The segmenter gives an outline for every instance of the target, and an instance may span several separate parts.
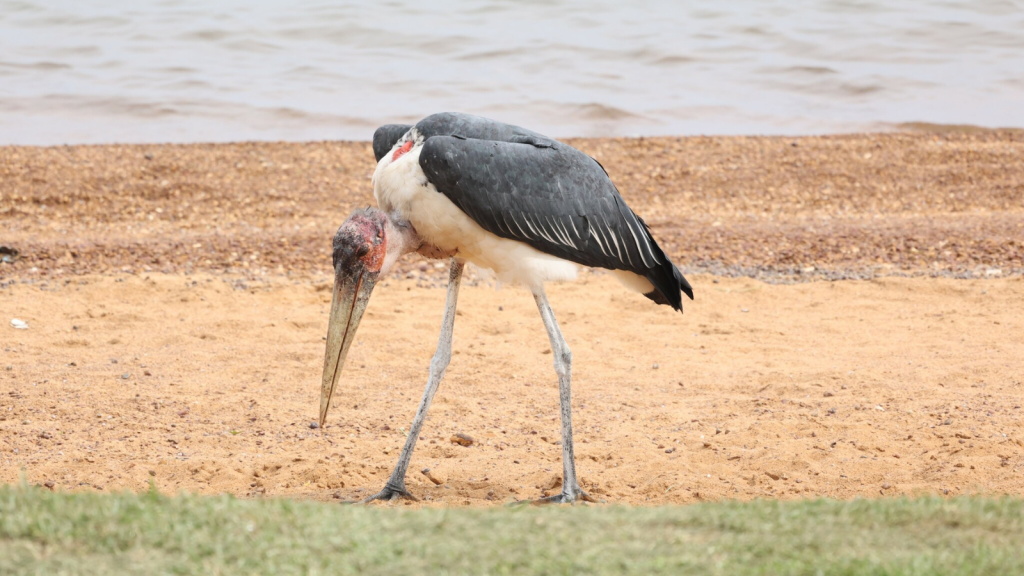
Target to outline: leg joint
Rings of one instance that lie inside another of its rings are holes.
[[[567,376],[571,373],[572,355],[570,351],[567,348],[554,354],[554,365],[556,372],[559,376]]]
[[[443,375],[450,362],[451,355],[450,352],[444,353],[440,350],[438,350],[432,359],[430,365],[430,373],[431,377],[439,380]]]

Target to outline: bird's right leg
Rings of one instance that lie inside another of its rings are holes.
[[[561,420],[563,472],[561,493],[534,502],[537,503],[572,503],[578,500],[593,502],[597,501],[581,489],[578,483],[575,466],[571,417],[571,376],[572,354],[560,330],[543,288],[539,287],[534,290],[535,300],[548,333],[554,359],[554,366],[558,376]]]
[[[450,361],[454,322],[458,292],[465,263],[453,258],[450,271],[445,310],[437,348],[431,362],[428,380],[424,393],[397,464],[385,486],[381,491],[363,500],[364,503],[376,500],[395,500],[403,497],[416,500],[405,488],[405,478],[408,466],[427,412],[441,380]]]

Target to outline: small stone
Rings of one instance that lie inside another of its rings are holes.
[[[773,480],[778,480],[780,479],[780,475],[770,472],[766,472],[766,475]]]
[[[883,490],[891,488],[891,485],[888,483],[884,483],[880,486]]]
[[[654,363],[652,366],[652,369],[656,370],[659,369],[659,365],[658,363]]]
[[[130,374],[129,373],[125,373],[120,377],[123,379],[128,379],[130,378]]]
[[[25,321],[15,318],[10,321],[11,326],[16,329],[28,329],[28,325]]]
[[[426,468],[420,471],[429,480],[436,485],[441,485],[445,483],[447,479],[443,474],[432,472],[430,468]]]
[[[320,427],[318,423],[316,422],[312,422],[309,424],[309,428],[312,429],[317,429]]]
[[[53,490],[55,486],[55,482],[49,480],[45,482],[44,481],[44,486],[49,489]]]
[[[471,437],[462,433],[458,433],[449,438],[452,443],[467,447],[472,445],[476,441]]]
[[[827,391],[823,393],[824,398],[825,397],[833,397],[834,395],[834,393],[830,391]]]
[[[156,475],[156,471],[154,470],[149,470],[148,473],[151,477],[155,477]]]

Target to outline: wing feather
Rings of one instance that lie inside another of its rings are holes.
[[[522,241],[545,253],[588,266],[631,271],[648,278],[656,288],[648,297],[681,310],[681,290],[692,297],[690,286],[653,239],[646,224],[628,208],[604,170],[597,161],[572,147],[518,127],[468,115],[445,113],[428,117],[415,126],[415,134],[425,142],[419,156],[420,166],[431,183],[484,229],[501,237]]]

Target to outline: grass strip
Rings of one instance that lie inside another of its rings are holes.
[[[0,574],[209,574],[363,574],[645,574],[785,574],[974,575],[1024,574],[1024,499],[1007,497],[907,498],[843,501],[830,500],[727,502],[656,508],[609,506],[418,509],[352,506],[278,499],[254,500],[190,495],[54,493],[39,488],[0,486]]]

